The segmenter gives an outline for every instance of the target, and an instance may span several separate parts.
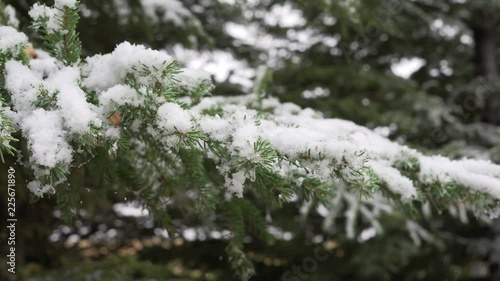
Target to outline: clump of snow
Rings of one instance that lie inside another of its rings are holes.
[[[79,69],[75,67],[66,67],[51,76],[47,82],[53,89],[58,91],[57,100],[57,105],[59,106],[61,115],[64,119],[65,124],[71,133],[76,133],[81,134],[89,131],[89,125],[100,127],[102,122],[86,100],[85,94],[81,88],[77,84],[80,76]]]
[[[291,161],[298,161],[310,171],[309,175],[328,182],[334,169],[341,165],[343,179],[363,180],[366,174],[360,175],[356,172],[363,171],[362,167],[370,167],[381,180],[386,183],[388,188],[406,200],[415,199],[417,195],[416,186],[410,179],[404,176],[393,166],[402,159],[416,158],[420,164],[420,181],[425,182],[439,181],[443,183],[455,182],[475,192],[487,193],[500,200],[500,167],[485,161],[475,160],[459,160],[453,161],[443,157],[429,157],[407,147],[394,143],[377,133],[348,121],[333,119],[326,119],[308,109],[303,110],[289,104],[282,104],[273,99],[265,99],[261,102],[269,110],[273,110],[272,118],[261,120],[256,125],[256,112],[247,106],[255,104],[256,96],[246,96],[244,97],[213,97],[205,98],[191,110],[198,114],[209,108],[220,107],[224,116],[212,117],[205,116],[198,118],[201,130],[220,141],[233,140],[227,147],[232,156],[254,159],[253,144],[260,138],[267,140],[280,155],[284,155]],[[293,174],[293,167],[286,170],[282,164],[280,170],[276,168],[277,172],[287,175]],[[313,158],[308,161],[304,156]],[[233,180],[227,177],[231,184]]]
[[[28,141],[28,146],[31,153],[31,159],[34,164],[49,168],[54,168],[57,164],[68,165],[72,159],[72,149],[66,141],[65,139],[66,133],[63,128],[63,121],[58,112],[52,111],[47,111],[43,109],[37,109],[32,112],[32,114],[23,121],[21,128],[25,137]]]
[[[226,186],[230,192],[234,194],[238,197],[243,197],[244,185],[245,182],[247,178],[244,171],[238,171],[240,172],[233,173],[231,178],[230,179],[226,177]]]
[[[29,12],[30,17],[36,22],[40,22],[43,18],[47,20],[46,27],[48,33],[52,33],[58,31],[61,27],[61,22],[62,22],[61,18],[63,15],[62,11],[58,9],[48,7],[42,4],[37,3],[32,6]]]
[[[105,133],[105,137],[116,140],[119,139],[120,135],[120,128],[112,127],[111,127],[107,129]]]
[[[150,85],[156,81],[154,77],[160,77],[162,68],[173,61],[173,58],[165,52],[153,50],[140,45],[135,45],[125,42],[118,45],[111,54],[94,56],[87,59],[87,63],[84,67],[84,82],[91,90],[104,91],[118,84],[123,84],[126,74],[133,72],[137,74],[133,69],[141,69],[144,67],[151,69],[158,69],[158,73],[153,73],[148,76],[137,75],[140,83],[146,85]]]
[[[45,176],[49,171],[57,166],[68,168],[71,164],[74,152],[68,141],[72,134],[83,134],[90,131],[91,126],[97,129],[101,126],[102,122],[98,117],[96,106],[87,103],[85,92],[79,87],[80,77],[80,70],[76,67],[64,67],[58,63],[46,53],[40,51],[40,59],[31,60],[29,66],[13,60],[9,61],[5,64],[5,88],[10,93],[12,110],[7,112],[21,131],[27,142],[30,153],[30,162],[36,178]],[[41,97],[40,93],[47,93],[54,96],[54,103],[46,108],[37,108],[37,103]],[[48,187],[38,188],[32,190],[43,190],[34,192],[41,195]]]
[[[224,119],[217,115],[216,117],[208,116],[200,116],[198,121],[200,128],[212,138],[219,141],[224,141],[228,137],[226,132],[229,125],[229,122],[225,119]]]
[[[500,178],[500,166],[496,165],[489,161],[484,161],[468,159],[462,159],[464,160],[460,160],[458,164],[465,169],[471,172],[493,177]]]
[[[187,111],[181,108],[178,104],[172,103],[166,103],[159,107],[158,112],[158,119],[159,117],[158,126],[161,128],[167,133],[173,133],[177,131],[184,133],[188,132],[192,128],[191,115]]]
[[[27,186],[29,190],[39,197],[43,197],[46,193],[50,193],[51,194],[55,193],[55,192],[54,188],[50,185],[43,185],[38,181],[31,181],[33,182],[29,182]]]
[[[13,109],[22,117],[24,113],[32,111],[34,108],[33,103],[36,101],[38,93],[38,87],[43,85],[43,81],[26,66],[19,62],[11,60],[6,63],[5,68],[6,73],[5,78],[5,86],[11,95]],[[17,120],[18,124],[22,120]]]
[[[27,36],[23,33],[19,32],[14,28],[10,26],[0,26],[0,52],[4,52],[8,50],[14,51],[14,55],[17,55],[21,49],[20,46],[27,44],[28,40]]]
[[[35,75],[41,79],[44,77],[48,77],[55,72],[59,70],[59,68],[57,60],[49,55],[48,53],[42,50],[36,49],[37,56],[38,55],[36,59],[29,60],[29,66],[31,70]]]
[[[119,84],[110,88],[106,91],[101,93],[99,97],[99,103],[105,114],[107,115],[114,112],[115,108],[119,106],[129,105],[130,106],[137,107],[143,103],[143,97],[139,95],[136,90],[127,85],[123,85]]]
[[[387,183],[388,188],[390,188],[394,193],[401,194],[403,200],[415,199],[417,194],[416,190],[411,180],[401,175],[401,174],[397,169],[393,168],[389,165],[385,164],[375,161],[370,161],[368,164],[381,179],[383,181]]]
[[[7,24],[15,28],[18,28],[20,23],[16,16],[16,12],[14,8],[10,5],[6,5],[4,10],[4,14],[6,15],[8,19]]]
[[[180,84],[184,86],[189,89],[197,87],[199,85],[204,82],[206,83],[207,82],[211,83],[211,79],[210,75],[206,72],[202,70],[195,69],[189,68],[183,68],[181,73],[177,74],[176,77],[179,80]]]
[[[436,181],[447,182],[452,181],[474,191],[489,194],[498,199],[500,199],[500,178],[498,175],[488,174],[498,169],[492,169],[489,162],[481,160],[459,160],[451,160],[447,158],[439,156],[422,156],[419,158],[420,162],[420,178],[422,182],[432,183]],[[483,168],[488,167],[489,169],[478,171],[481,167]],[[478,165],[470,165],[473,163]]]

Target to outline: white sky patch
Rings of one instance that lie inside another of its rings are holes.
[[[337,19],[337,18],[330,16],[332,15],[325,14],[324,16],[323,14],[322,20],[324,24],[328,26],[332,26],[336,24],[338,20]]]
[[[169,234],[167,230],[165,229],[156,228],[154,231],[155,235],[163,238],[169,238]]]
[[[184,7],[181,1],[175,0],[144,0],[140,1],[145,13],[150,19],[155,20],[162,20],[166,22],[172,22],[177,25],[180,26],[185,23],[185,19],[189,18],[192,22],[196,22],[190,11]],[[159,13],[162,17],[158,18]]]
[[[460,30],[459,26],[446,23],[441,19],[437,19],[432,22],[431,27],[430,25],[431,29],[432,30],[436,32],[441,36],[445,38],[451,39],[454,38],[458,34]]]
[[[280,67],[284,59],[290,59],[293,55],[293,51],[304,51],[316,44],[320,43],[330,48],[334,48],[340,40],[340,36],[325,36],[319,33],[315,30],[311,28],[307,28],[299,30],[289,29],[285,38],[278,38],[266,33],[256,25],[246,25],[230,22],[225,24],[225,30],[229,35],[233,37],[242,44],[250,45],[261,50],[262,52],[267,53],[266,56],[267,65],[272,68]]]
[[[362,231],[358,238],[358,241],[362,243],[363,242],[365,242],[373,238],[377,235],[377,230],[373,226]]]
[[[426,62],[425,60],[421,58],[404,58],[399,61],[399,62],[391,64],[391,69],[394,74],[405,79],[408,79],[411,75],[417,71],[423,66],[427,63]]]
[[[306,99],[313,99],[330,96],[330,90],[325,88],[319,87],[317,87],[313,89],[304,90],[306,91],[302,92],[301,96]]]
[[[170,22],[177,26],[185,25],[187,23],[193,24],[196,26],[200,25],[199,21],[191,13],[188,9],[184,7],[182,1],[176,0],[142,0],[139,1],[146,16],[151,20],[155,22],[161,21],[164,22]],[[133,10],[128,0],[113,0],[114,9],[115,9],[119,16],[119,20],[123,23],[127,22],[129,17]],[[67,2],[71,0],[63,0]]]
[[[188,228],[184,230],[182,234],[184,238],[188,241],[192,241],[196,240],[197,236],[197,233],[195,228]]]
[[[469,46],[473,45],[474,41],[471,35],[467,34],[462,34],[460,38],[460,42],[465,45],[469,45]]]
[[[131,201],[133,202],[117,203],[113,205],[113,209],[118,215],[128,217],[140,217],[147,216],[149,215],[149,211],[145,208],[137,201]]]
[[[275,5],[272,7],[270,12],[265,14],[264,19],[265,23],[271,26],[279,25],[281,27],[288,28],[300,26],[303,26],[306,22],[302,14],[302,11],[295,9],[288,3],[282,5]]]
[[[268,226],[267,231],[271,234],[277,239],[279,240],[283,240],[288,241],[292,239],[294,235],[290,232],[286,231],[284,231],[280,228],[273,226]]]
[[[228,52],[220,51],[208,52],[210,51],[199,52],[183,48],[180,44],[173,47],[172,52],[176,58],[184,64],[188,68],[197,69],[201,69],[214,76],[215,80],[218,82],[223,82],[229,78],[229,82],[241,85],[246,89],[250,89],[253,85],[253,78],[255,75],[255,70],[251,68],[244,62],[235,59],[233,55]]]
[[[255,39],[257,35],[258,30],[257,29],[257,25],[247,25],[239,24],[231,22],[228,22],[225,26],[225,31],[230,35],[235,38],[251,44],[255,42]]]
[[[316,209],[317,213],[323,217],[325,217],[329,214],[329,210],[322,204],[320,204]]]
[[[450,66],[448,61],[444,60],[441,60],[440,63],[440,72],[447,76],[449,76],[453,75],[454,71],[453,70]]]

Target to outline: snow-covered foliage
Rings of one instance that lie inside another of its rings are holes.
[[[19,27],[19,21],[16,15],[15,9],[10,5],[6,5],[1,2],[3,1],[0,1],[0,8],[3,8],[0,12],[0,18],[4,17],[4,24],[17,28]]]
[[[28,40],[27,36],[25,34],[18,32],[15,28],[8,26],[4,26],[0,28],[0,50],[3,52],[13,51],[18,53],[20,52],[20,48],[19,47],[26,44]]]
[[[0,60],[3,79],[0,104],[0,150],[8,154],[14,154],[15,135],[28,148],[27,163],[32,173],[27,189],[40,198],[56,192],[71,174],[72,169],[90,163],[103,147],[106,157],[127,159],[130,167],[140,172],[139,177],[147,178],[140,191],[147,189],[154,194],[160,193],[166,177],[189,177],[190,188],[195,186],[199,197],[208,207],[223,202],[234,225],[229,225],[234,238],[227,249],[236,268],[246,263],[241,243],[243,213],[253,209],[241,198],[251,194],[277,204],[298,201],[308,208],[315,204],[325,208],[324,229],[331,228],[338,213],[343,211],[348,237],[355,237],[355,225],[359,214],[378,232],[382,230],[376,219],[382,214],[393,212],[394,206],[413,207],[431,201],[442,208],[458,205],[460,210],[471,208],[478,214],[499,215],[500,187],[500,167],[487,161],[470,159],[454,160],[439,156],[430,156],[390,140],[376,132],[348,121],[325,118],[318,112],[266,96],[260,83],[269,83],[267,70],[260,70],[254,93],[244,96],[222,97],[207,97],[213,86],[208,75],[197,70],[182,69],[174,58],[164,51],[158,51],[125,42],[118,45],[112,53],[82,58],[76,30],[79,2],[72,0],[58,0],[53,7],[36,4],[30,12],[36,27],[44,35],[46,52],[38,49],[35,57],[25,51],[29,44],[27,36],[11,26],[0,26]],[[427,233],[414,222],[408,219],[406,226],[415,241],[431,239]],[[182,7],[176,0],[166,1],[141,1],[156,9],[159,3]],[[204,160],[212,164],[213,172],[205,169]],[[240,275],[249,276],[252,271],[247,267]],[[179,17],[187,14],[178,8]],[[174,21],[181,19],[166,13]]]
[[[127,117],[127,123],[134,124],[134,130],[141,134],[147,133],[167,151],[175,151],[184,146],[202,151],[217,163],[219,172],[225,177],[228,190],[237,196],[244,196],[246,183],[258,181],[260,177],[269,176],[281,181],[299,183],[307,179],[319,180],[333,190],[340,180],[356,187],[352,192],[377,192],[385,188],[405,201],[425,199],[423,188],[445,186],[462,189],[467,193],[488,195],[491,201],[500,199],[500,167],[485,161],[473,160],[451,160],[438,156],[427,156],[407,147],[393,142],[368,129],[343,120],[324,118],[317,112],[271,98],[262,99],[256,95],[237,97],[205,97],[194,104],[188,90],[209,82],[209,76],[188,69],[180,70],[172,57],[163,51],[157,51],[125,42],[121,44],[110,54],[93,56],[80,63],[68,64],[46,54],[25,64],[15,58],[27,44],[27,37],[12,27],[0,27],[0,48],[3,57],[12,57],[5,64],[5,87],[11,101],[6,111],[27,142],[30,150],[30,160],[36,180],[55,187],[62,179],[49,177],[55,168],[62,168],[66,174],[75,155],[85,151],[77,140],[86,139],[85,146],[96,146],[102,142],[116,145],[118,131],[126,129],[108,120],[116,112]],[[55,8],[36,4],[29,13],[48,33],[66,29],[59,20],[67,8],[75,8],[76,1],[56,1]],[[116,132],[109,134],[111,128]]]
[[[313,206],[318,207],[325,216],[323,228],[330,231],[339,212],[345,217],[347,237],[356,238],[356,223],[360,216],[371,225],[363,237],[383,231],[378,219],[380,215],[393,213],[395,208],[412,210],[417,206],[428,206],[429,201],[439,207],[463,214],[465,209],[472,209],[479,215],[499,216],[500,212],[500,167],[487,161],[470,159],[453,160],[440,156],[430,156],[388,139],[377,132],[344,120],[325,118],[319,112],[266,96],[264,84],[270,82],[268,70],[260,69],[252,95],[208,97],[213,86],[209,75],[197,70],[183,68],[168,53],[125,42],[118,45],[112,53],[82,58],[76,29],[79,2],[74,0],[57,0],[53,7],[36,4],[30,12],[35,27],[43,34],[45,51],[37,48],[35,56],[26,51],[30,45],[27,36],[16,29],[16,24],[0,27],[0,59],[2,80],[0,106],[0,152],[13,155],[21,147],[26,147],[25,163],[32,172],[27,188],[37,197],[46,197],[61,190],[74,169],[90,163],[99,156],[125,161],[129,170],[136,170],[143,183],[134,194],[147,190],[153,199],[143,199],[154,216],[162,216],[157,206],[164,206],[166,182],[186,192],[194,192],[204,209],[224,211],[232,236],[227,250],[234,268],[247,278],[252,272],[243,250],[243,217],[260,213],[245,198],[254,196],[274,206],[287,202],[300,202],[305,212]],[[141,1],[146,9],[158,9],[160,4],[178,8],[164,11],[164,20],[180,21],[187,13],[178,1]],[[431,240],[430,234],[409,218],[405,225],[413,241]],[[16,136],[22,145],[15,146]],[[265,230],[265,221],[258,226]]]

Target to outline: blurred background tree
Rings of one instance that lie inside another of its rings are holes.
[[[321,111],[325,116],[347,119],[374,129],[398,142],[455,158],[466,157],[488,159],[500,164],[500,93],[498,89],[497,47],[500,2],[495,0],[417,0],[413,1],[391,0],[338,1],[334,0],[263,0],[259,1],[219,0],[154,1],[142,0],[82,0],[79,29],[84,55],[111,52],[117,44],[125,40],[166,50],[187,65],[203,68],[212,73],[216,87],[213,94],[230,95],[252,92],[257,67],[267,65],[273,81],[263,90],[265,94]],[[109,180],[119,178],[125,184],[140,185],[126,176],[131,167],[122,167],[123,175],[107,174],[116,163],[97,161],[100,166],[84,168],[102,170],[102,178],[87,178],[84,170],[69,181],[79,189],[58,190],[57,198],[30,203],[27,190],[18,192],[18,210],[22,228],[18,232],[22,254],[20,279],[30,280],[234,280],[223,255],[225,244],[221,242],[227,233],[202,228],[187,209],[173,205],[170,214],[179,233],[167,232],[144,212],[134,198],[135,186],[128,192],[117,192]],[[335,218],[335,228],[323,225],[325,213],[321,209],[313,210],[291,203],[279,210],[266,210],[268,227],[275,240],[273,246],[248,238],[245,246],[256,265],[258,274],[251,280],[278,280],[295,265],[301,266],[319,245],[328,251],[330,258],[318,264],[318,269],[292,280],[500,280],[500,223],[476,219],[459,205],[442,210],[426,205],[434,214],[431,218],[423,211],[419,222],[429,233],[429,239],[420,242],[409,234],[403,219],[393,215],[382,221],[383,233],[378,233],[366,222],[360,221],[356,238],[347,238],[344,230],[345,218]],[[33,0],[3,0],[16,9],[21,28],[28,34],[32,34],[28,12]],[[54,200],[77,200],[81,206],[72,222],[64,222],[62,211],[54,208]],[[101,186],[102,192],[88,192],[86,186]]]

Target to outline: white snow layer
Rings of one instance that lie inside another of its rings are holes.
[[[135,120],[130,129],[135,132],[141,124],[146,124],[147,132],[167,146],[178,145],[179,136],[198,129],[213,140],[220,142],[231,155],[232,159],[219,159],[214,155],[207,155],[217,161],[220,172],[225,176],[228,189],[238,196],[242,196],[245,182],[254,180],[255,172],[251,170],[234,172],[234,159],[245,159],[253,163],[264,161],[254,147],[258,140],[267,141],[276,152],[288,159],[288,163],[265,163],[269,168],[285,177],[291,177],[299,172],[333,185],[341,178],[362,181],[369,180],[369,173],[375,173],[388,188],[407,201],[417,197],[417,185],[394,168],[396,161],[415,158],[420,162],[420,182],[453,182],[475,191],[489,194],[500,200],[500,166],[482,160],[451,160],[438,156],[425,156],[416,151],[393,142],[366,128],[344,120],[322,118],[320,113],[310,109],[303,109],[291,103],[280,103],[277,99],[267,98],[259,102],[255,94],[241,97],[204,97],[199,104],[191,108],[167,101],[162,97],[155,97],[156,123],[152,124],[147,120]],[[72,135],[89,133],[91,127],[98,129],[103,136],[117,140],[121,131],[117,128],[111,130],[106,118],[120,107],[136,108],[143,105],[146,96],[155,92],[144,90],[146,86],[152,87],[160,80],[163,86],[174,82],[161,73],[163,68],[174,60],[169,54],[126,42],[118,45],[112,53],[88,58],[81,67],[64,67],[44,53],[27,66],[15,61],[6,62],[5,86],[11,95],[12,105],[12,118],[27,140],[31,154],[31,162],[43,169],[70,165],[74,150],[68,143]],[[0,38],[0,51],[19,49],[18,44],[26,44],[26,36],[9,27],[0,27]],[[175,77],[183,86],[194,87],[208,78],[204,73],[184,69],[184,73]],[[52,111],[34,107],[34,103],[39,98],[41,87],[57,97],[55,107]],[[97,93],[98,105],[89,104],[80,84]],[[126,74],[132,74],[144,87],[138,90],[126,85]],[[51,12],[45,7],[35,5],[30,14],[35,17]],[[204,115],[203,110],[218,108],[223,114],[214,116]],[[260,116],[256,110],[250,108],[258,106],[272,114],[266,117]],[[73,1],[58,1],[59,5],[71,5]],[[340,167],[340,176],[334,173]]]
[[[72,159],[72,149],[66,141],[65,139],[66,133],[63,129],[62,119],[59,113],[55,111],[47,111],[43,109],[36,109],[30,116],[23,120],[21,128],[28,142],[31,153],[31,158],[34,163],[38,165],[50,168],[54,168],[58,164],[68,165]]]
[[[191,123],[191,119],[190,115],[187,111],[182,109],[178,104],[172,103],[164,103],[158,110],[158,116],[159,120],[158,124],[165,132],[170,133],[177,131],[185,133],[189,131],[192,125]]]
[[[386,182],[388,187],[394,192],[402,195],[403,199],[407,200],[413,198],[417,195],[416,190],[413,185],[412,181],[402,175],[398,170],[394,168],[389,165],[384,165],[383,163],[374,161],[370,161],[369,166],[380,176],[382,180]]]
[[[120,84],[116,85],[101,93],[99,97],[99,102],[101,107],[104,111],[105,115],[113,113],[118,106],[123,106],[127,105],[135,107],[140,106],[143,102],[143,97],[141,96],[133,89],[129,86]]]
[[[84,76],[86,76],[84,82],[91,90],[104,91],[118,84],[123,84],[126,74],[132,72],[134,68],[139,69],[146,65],[152,68],[162,69],[164,65],[171,63],[174,59],[165,52],[153,50],[140,45],[133,45],[127,42],[118,45],[111,54],[94,56],[87,59],[87,63],[84,68]],[[148,85],[153,81],[152,76],[157,76],[161,73],[153,73],[151,76],[145,77],[138,82]]]
[[[231,149],[235,155],[248,158],[252,156],[252,145],[260,137],[270,142],[280,155],[286,155],[290,160],[298,159],[308,150],[312,156],[319,158],[320,154],[326,160],[320,161],[303,162],[313,175],[327,181],[331,176],[333,167],[331,162],[345,163],[344,176],[349,177],[350,172],[366,166],[372,169],[388,187],[392,191],[401,195],[402,199],[408,200],[416,197],[417,193],[413,182],[404,176],[393,166],[397,160],[415,157],[420,163],[420,180],[425,183],[431,183],[435,181],[454,182],[476,192],[487,193],[500,200],[500,167],[487,161],[467,159],[461,160],[452,160],[438,156],[425,156],[417,151],[393,142],[366,128],[344,120],[323,118],[310,109],[303,109],[288,103],[280,103],[275,99],[270,98],[263,101],[264,107],[273,110],[274,114],[271,120],[261,120],[259,125],[255,124],[255,111],[248,109],[245,105],[255,104],[257,99],[254,95],[244,97],[212,97],[204,99],[192,110],[199,113],[206,109],[218,106],[223,107],[224,117],[199,116],[200,128],[212,137],[222,141],[233,140]]]
[[[64,119],[66,125],[71,133],[84,133],[89,131],[89,125],[101,126],[102,122],[97,116],[97,114],[86,101],[85,93],[83,91],[78,85],[77,83],[80,77],[79,69],[75,67],[67,67],[62,69],[50,77],[47,82],[59,93],[57,96],[57,105],[59,106],[61,115]]]
[[[16,16],[16,12],[14,8],[10,5],[6,5],[4,11],[4,12],[8,19],[7,24],[13,27],[18,28],[20,23],[17,17]]]
[[[10,49],[14,48],[19,45],[23,45],[27,44],[28,39],[26,35],[23,33],[19,32],[14,28],[10,26],[1,26],[0,29],[0,51],[4,52]]]
[[[74,8],[76,5],[77,0],[55,0],[55,7],[60,8],[68,7],[70,8]]]
[[[211,82],[211,78],[209,74],[206,72],[202,70],[195,69],[183,68],[181,73],[177,74],[177,79],[179,79],[181,84],[182,85],[190,89],[194,88],[204,82]]]
[[[42,4],[37,3],[32,6],[29,12],[29,16],[36,22],[43,19],[47,19],[47,32],[52,33],[58,31],[61,27],[62,18],[63,14],[61,10],[57,8],[51,8],[46,6]]]

